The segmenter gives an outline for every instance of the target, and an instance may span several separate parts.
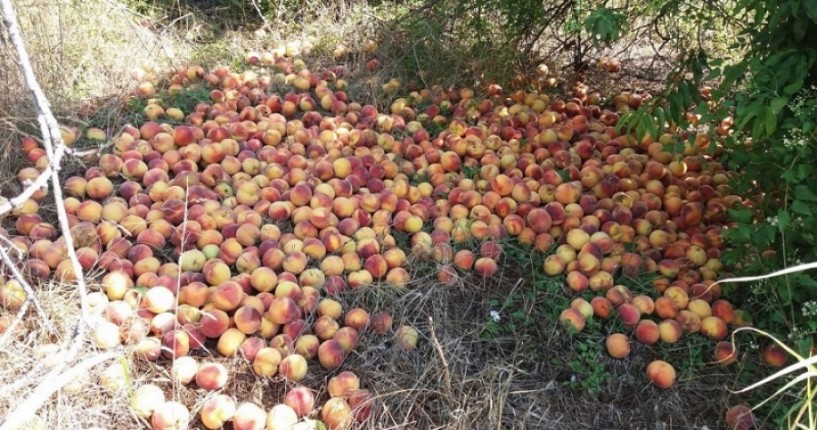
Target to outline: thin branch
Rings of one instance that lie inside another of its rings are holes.
[[[12,430],[21,428],[27,424],[28,422],[49,398],[63,387],[77,378],[87,374],[92,368],[120,355],[116,352],[108,352],[108,353],[96,355],[86,359],[64,372],[60,372],[61,369],[54,369],[42,379],[47,383],[42,383],[11,412],[7,415],[7,419],[0,426],[0,430]]]
[[[46,317],[47,315],[42,308],[36,298],[34,290],[25,278],[24,274],[19,269],[9,254],[9,250],[3,247],[0,247],[0,258],[11,272],[13,277],[21,286],[27,295],[27,299],[32,301],[37,311],[37,313],[43,317],[42,321],[53,334],[56,330]],[[3,342],[0,342],[0,346],[2,346]]]
[[[7,30],[9,39],[16,50],[18,64],[26,83],[34,98],[43,145],[49,160],[50,178],[61,232],[66,243],[67,253],[75,275],[80,304],[81,314],[74,327],[73,332],[66,340],[61,350],[61,360],[43,379],[30,395],[21,401],[20,405],[9,415],[6,422],[0,429],[17,428],[31,418],[47,399],[63,385],[91,367],[113,356],[109,354],[96,356],[86,360],[70,370],[61,373],[77,355],[86,338],[87,322],[89,318],[89,307],[83,269],[77,257],[66,211],[62,203],[63,197],[59,176],[60,164],[65,145],[60,133],[60,127],[50,107],[49,102],[37,80],[31,65],[31,60],[22,37],[16,13],[10,0],[0,0],[3,14],[3,22]]]

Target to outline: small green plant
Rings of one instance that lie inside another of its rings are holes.
[[[591,392],[599,392],[611,378],[611,374],[606,370],[602,360],[599,359],[606,353],[603,349],[604,341],[594,338],[589,338],[578,342],[573,345],[573,354],[567,363],[569,368],[574,374],[568,382],[567,380],[567,385],[573,388],[581,388]]]

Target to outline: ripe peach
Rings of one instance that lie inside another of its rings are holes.
[[[189,384],[195,378],[200,366],[199,365],[195,358],[188,356],[178,357],[173,361],[171,368],[171,375],[174,380],[184,385]]]
[[[605,319],[609,318],[611,314],[614,307],[610,301],[603,297],[597,296],[592,298],[590,303],[593,308],[594,317],[595,316],[601,319]]]
[[[714,355],[715,361],[721,364],[728,365],[734,363],[737,359],[737,351],[735,346],[732,342],[726,341],[720,341],[715,345]]]
[[[348,403],[343,398],[331,398],[325,403],[321,409],[321,418],[330,430],[341,430],[350,428],[354,419],[354,415],[352,410]]]
[[[165,403],[165,396],[161,388],[153,384],[146,384],[139,387],[134,393],[129,404],[138,417],[143,418],[147,418],[151,416],[155,410]]]
[[[369,324],[370,319],[369,314],[366,310],[359,308],[353,308],[346,313],[344,320],[344,325],[355,329],[359,332],[361,332],[367,328]]]
[[[160,286],[155,286],[155,287],[148,289],[144,296],[143,301],[145,308],[155,314],[166,312],[174,308],[176,304],[176,298],[172,291],[167,288]]]
[[[241,345],[246,339],[246,334],[245,334],[236,328],[228,328],[220,337],[217,344],[217,349],[220,354],[224,356],[235,356]]]
[[[205,363],[201,365],[196,373],[195,380],[198,387],[208,391],[212,391],[220,389],[227,383],[229,376],[227,369],[221,363]]]
[[[712,315],[717,317],[724,321],[724,323],[729,324],[734,324],[736,319],[734,307],[728,301],[721,299],[714,301],[711,306]]]
[[[298,354],[290,354],[283,358],[279,366],[279,373],[289,381],[298,382],[302,380],[307,375],[308,365],[306,359],[302,356]]]
[[[267,414],[266,425],[266,430],[289,430],[295,427],[299,420],[299,418],[294,410],[290,407],[284,404],[278,404],[271,408]]]
[[[659,338],[662,342],[667,343],[673,343],[677,342],[680,338],[682,334],[682,328],[680,324],[676,321],[671,319],[661,321],[658,325],[659,333]]]
[[[227,422],[232,420],[236,412],[236,404],[232,397],[224,394],[220,394],[206,399],[201,407],[200,414],[201,421],[204,426],[209,429],[218,429],[223,427]]]
[[[584,299],[579,297],[570,302],[570,307],[579,311],[587,322],[589,320],[594,316],[594,310],[592,305]]]
[[[332,370],[340,367],[345,357],[342,345],[336,340],[330,339],[323,342],[319,348],[318,353],[318,358],[320,363],[325,369]]]
[[[315,407],[315,398],[313,392],[309,389],[302,386],[298,386],[289,391],[285,396],[284,403],[291,408],[299,416],[305,416]]]
[[[233,318],[236,328],[245,334],[249,335],[257,332],[260,329],[262,313],[257,309],[249,306],[241,306],[234,313]]]
[[[296,302],[289,297],[276,296],[271,302],[268,310],[266,314],[273,323],[281,325],[286,324],[296,319],[300,318],[301,312]]]
[[[675,369],[668,363],[661,360],[656,360],[648,364],[646,372],[648,378],[657,388],[668,389],[675,383],[676,375]]]
[[[728,334],[725,322],[719,318],[714,316],[709,316],[701,319],[701,324],[700,333],[712,339],[718,341],[723,340],[726,336]]]
[[[245,296],[243,288],[237,282],[227,281],[222,283],[218,286],[212,289],[209,299],[210,303],[217,309],[228,312],[238,308]]]
[[[645,344],[650,345],[656,343],[659,339],[660,334],[659,327],[656,323],[650,320],[641,320],[638,324],[635,329],[635,336],[638,341]]]
[[[308,359],[314,359],[317,355],[318,350],[320,345],[320,340],[317,336],[310,334],[305,334],[298,337],[295,342],[294,347],[296,353],[301,355]]]
[[[191,419],[189,410],[181,403],[174,401],[167,401],[154,410],[151,420],[152,428],[156,430],[179,430],[188,428]]]
[[[750,430],[756,427],[756,421],[751,408],[745,405],[737,405],[728,409],[725,416],[726,423],[729,430]]]
[[[264,430],[267,417],[266,413],[262,408],[255,404],[250,402],[244,402],[237,407],[232,422],[232,428],[235,430]]]
[[[323,341],[330,339],[333,337],[340,327],[337,321],[328,316],[325,315],[320,317],[314,322],[313,327],[316,336]]]
[[[254,373],[259,376],[266,377],[271,377],[277,374],[279,366],[282,361],[282,357],[280,352],[277,349],[269,347],[259,349],[252,362],[252,368]]]
[[[694,333],[699,331],[701,326],[701,318],[694,313],[688,310],[682,310],[676,315],[675,320],[682,326],[683,330],[687,332]]]
[[[200,326],[199,328],[202,334],[209,338],[219,338],[230,326],[231,320],[227,313],[218,309],[212,309],[204,311],[200,321]]]
[[[582,292],[587,289],[589,285],[589,281],[587,277],[582,273],[578,271],[571,271],[566,277],[566,283],[571,290],[578,293]]]
[[[671,297],[663,296],[656,299],[654,303],[655,305],[655,314],[659,317],[665,319],[671,319],[675,317],[678,313],[678,307],[675,301],[670,298]]]
[[[619,317],[622,322],[626,327],[631,328],[635,327],[639,322],[641,315],[640,311],[633,305],[629,303],[622,303],[617,309]]]
[[[618,359],[626,358],[630,352],[630,344],[629,339],[626,335],[619,333],[615,333],[607,336],[605,343],[608,354],[612,357]]]
[[[763,360],[767,365],[771,367],[780,368],[784,366],[788,360],[788,356],[785,350],[776,344],[774,343],[770,343],[764,349],[762,355]]]
[[[585,319],[577,309],[569,308],[562,311],[559,318],[560,321],[566,328],[574,330],[578,332],[582,331],[586,323]]]
[[[176,330],[169,330],[162,335],[162,355],[167,358],[173,358],[187,355],[190,349],[190,337],[185,330],[178,329]]]

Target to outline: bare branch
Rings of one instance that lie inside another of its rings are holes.
[[[49,398],[63,387],[77,378],[88,373],[90,369],[107,361],[115,358],[120,354],[116,352],[107,352],[109,353],[95,355],[81,362],[64,372],[60,372],[61,368],[56,368],[42,379],[47,383],[42,383],[8,415],[6,420],[0,426],[0,430],[9,430],[18,429],[24,426],[35,414]]]

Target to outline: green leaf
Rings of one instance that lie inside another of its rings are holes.
[[[811,208],[807,204],[799,200],[797,200],[792,203],[790,207],[793,212],[800,215],[807,216],[811,216],[812,214]]]
[[[752,222],[753,211],[749,209],[744,208],[742,209],[729,209],[728,212],[730,216],[730,219],[736,222],[748,224]]]
[[[778,228],[781,233],[784,232],[789,225],[791,220],[791,216],[786,210],[780,209],[777,214],[778,224]]]
[[[770,102],[770,106],[772,111],[775,115],[779,113],[788,103],[789,99],[788,97],[774,97]]]
[[[773,112],[771,108],[766,108],[764,114],[765,119],[764,123],[767,136],[768,135],[772,135],[777,127],[777,115]]]
[[[794,190],[794,195],[797,200],[810,201],[817,201],[817,195],[807,187],[803,185],[797,185]]]

